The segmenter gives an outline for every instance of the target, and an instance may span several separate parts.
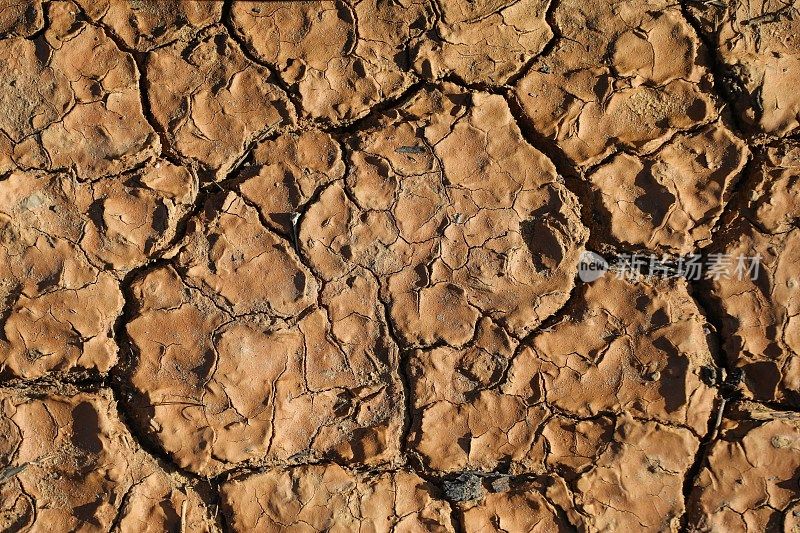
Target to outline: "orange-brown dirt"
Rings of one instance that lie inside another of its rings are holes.
[[[0,0],[0,531],[359,532],[800,532],[800,5],[789,0],[368,0],[283,1],[141,0]],[[622,277],[613,258],[635,253],[672,265],[686,257],[759,257],[758,275],[679,277],[643,267]],[[588,281],[580,273],[588,250],[612,260],[612,271]]]

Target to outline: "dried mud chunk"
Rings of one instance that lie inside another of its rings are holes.
[[[752,130],[778,136],[788,135],[797,132],[800,125],[800,97],[797,93],[798,79],[797,73],[800,66],[800,21],[797,16],[797,8],[794,3],[777,0],[761,0],[750,2],[737,0],[730,2],[702,2],[687,4],[690,13],[694,15],[711,41],[726,71],[726,83],[729,94],[734,98],[738,113]]]
[[[93,258],[95,263],[114,270],[118,277],[143,264],[163,251],[175,237],[179,223],[186,216],[196,197],[198,190],[197,180],[186,169],[163,160],[156,160],[154,163],[118,178],[101,179],[92,185],[90,195],[84,194],[76,207],[87,221],[81,241],[81,247]]]
[[[0,117],[0,128],[10,142],[10,154],[13,158],[15,145],[23,145],[17,148],[21,151],[26,145],[31,146],[30,151],[41,154],[43,150],[35,135],[44,129],[59,122],[75,104],[75,97],[71,90],[67,75],[59,70],[51,68],[36,57],[36,43],[20,38],[11,38],[0,41],[0,60],[4,66],[3,71],[3,81],[0,97],[5,111]]]
[[[349,3],[337,0],[314,2],[235,2],[231,11],[233,25],[246,47],[262,61],[271,65],[288,85],[300,95],[304,110],[311,118],[334,123],[355,119],[365,114],[376,104],[399,95],[415,80],[409,71],[407,51],[429,26],[434,15],[430,0],[405,0],[398,2],[385,2],[370,0]]]
[[[158,138],[143,116],[138,84],[138,72],[132,57],[118,49],[114,43],[103,31],[75,18],[74,6],[66,2],[54,4],[47,11],[52,23],[39,43],[17,38],[0,40],[0,63],[5,65],[0,76],[6,78],[0,85],[0,102],[5,111],[0,119],[0,129],[9,140],[10,158],[16,166],[28,169],[73,169],[80,179],[92,179],[125,171],[153,156],[160,148]]]
[[[507,490],[487,494],[482,500],[460,505],[461,519],[464,529],[467,533],[494,531],[524,531],[534,533],[545,533],[574,531],[579,518],[570,501],[570,493],[562,480],[554,478],[543,477],[521,483],[513,482]]]
[[[590,417],[610,412],[621,413],[686,427],[698,434],[705,434],[715,392],[702,379],[703,368],[715,367],[706,337],[706,322],[689,294],[683,281],[620,280],[610,273],[587,286],[581,297],[565,318],[538,334],[514,358],[501,391],[529,401],[540,401],[580,417]]]
[[[66,371],[84,369],[108,370],[115,363],[117,349],[112,337],[114,323],[122,308],[122,296],[112,273],[99,270],[79,246],[87,220],[75,205],[87,198],[87,189],[66,177],[14,173],[0,183],[0,302],[3,320],[0,342],[0,368],[3,374],[16,377],[37,378],[50,371]]]
[[[222,11],[222,2],[199,0],[138,0],[127,2],[122,2],[111,0],[76,0],[90,18],[111,28],[127,46],[143,52],[176,40],[188,41],[195,36],[198,30],[220,20]]]
[[[26,37],[31,35],[42,29],[44,25],[44,21],[42,7],[42,0],[0,0],[0,37],[15,35]]]
[[[797,527],[797,497],[800,490],[800,416],[796,413],[772,411],[763,407],[745,404],[735,407],[734,412],[723,420],[720,438],[713,443],[704,467],[696,481],[689,500],[689,523],[694,531],[794,531]]]
[[[430,350],[414,350],[409,357],[409,373],[412,383],[414,405],[417,410],[435,402],[465,403],[475,391],[492,387],[500,381],[514,354],[519,342],[489,319],[485,318],[479,321],[474,341],[464,348],[458,349],[447,346],[436,347]]]
[[[543,449],[547,450],[544,462],[551,468],[556,468],[566,481],[574,482],[584,473],[592,469],[607,447],[614,444],[614,435],[618,421],[609,415],[594,417],[586,419],[577,419],[572,415],[555,414],[542,425],[541,433],[544,444]]]
[[[313,269],[324,279],[339,279],[356,266],[372,272],[379,279],[383,296],[401,340],[412,347],[443,342],[457,347],[471,339],[479,316],[487,315],[518,336],[532,329],[565,302],[573,283],[579,251],[587,236],[579,218],[577,201],[558,180],[552,163],[524,141],[504,100],[499,96],[478,93],[470,95],[450,84],[439,90],[425,91],[396,111],[387,112],[352,144],[351,170],[344,183],[335,183],[326,188],[300,221],[299,242]]]
[[[245,57],[235,41],[228,37],[223,28],[216,26],[205,30],[190,44],[179,42],[158,49],[149,54],[146,65],[147,94],[153,115],[171,143],[180,154],[197,162],[202,170],[212,178],[221,179],[240,160],[251,143],[280,127],[294,122],[293,111],[283,91],[272,82],[269,70],[250,61]]]
[[[536,441],[537,430],[547,416],[547,410],[541,405],[527,405],[524,399],[494,391],[479,391],[471,401],[462,405],[436,402],[420,410],[418,425],[414,427],[411,437],[414,450],[430,468],[445,471],[457,471],[465,469],[494,470],[503,463],[531,467],[541,463],[542,455],[541,443]]]
[[[534,61],[530,70],[516,85],[516,94],[535,130],[554,142],[569,159],[581,166],[591,166],[610,154],[624,149],[638,154],[651,151],[672,137],[676,131],[688,129],[713,120],[717,115],[710,76],[693,30],[683,17],[680,6],[663,0],[655,2],[609,0],[591,3],[570,0],[558,4],[553,15],[561,36],[552,51]]]
[[[252,152],[253,164],[240,173],[238,191],[243,197],[257,206],[260,213],[272,229],[284,235],[294,237],[295,216],[321,187],[344,176],[345,168],[340,147],[328,134],[315,130],[286,134],[275,139],[262,142]]]
[[[689,430],[662,425],[655,422],[637,422],[626,416],[619,420],[612,444],[600,455],[590,471],[583,474],[576,484],[575,500],[586,522],[586,529],[592,531],[615,531],[630,530],[660,532],[665,531],[678,531],[680,518],[684,513],[683,480],[692,464],[699,445],[698,440]]]
[[[414,67],[421,76],[439,78],[453,73],[466,83],[500,85],[505,83],[525,65],[529,59],[541,52],[554,34],[545,20],[548,2],[540,0],[484,0],[476,2],[465,0],[441,2],[442,17],[435,27],[436,36],[423,40],[415,52]]]
[[[0,495],[0,526],[3,530],[44,529],[55,531],[95,530],[110,531],[115,524],[121,530],[161,531],[181,529],[196,531],[211,531],[215,529],[203,502],[187,480],[161,470],[157,462],[140,450],[117,416],[116,404],[107,392],[66,394],[49,391],[43,398],[26,396],[12,390],[5,390],[0,395],[0,426],[3,430],[0,439]]]
[[[586,471],[609,440],[611,413],[650,419],[704,433],[711,413],[715,392],[702,379],[703,368],[714,368],[706,337],[705,322],[682,282],[648,284],[618,280],[609,275],[590,284],[566,318],[537,334],[521,348],[500,328],[485,320],[480,323],[475,339],[465,348],[438,347],[431,350],[416,350],[410,354],[408,372],[414,409],[409,444],[429,468],[448,471],[468,469],[491,471],[502,465],[522,471],[540,468],[546,462],[575,477]],[[552,411],[587,420],[579,425]]]
[[[359,531],[365,528],[377,531],[415,531],[452,532],[449,504],[432,496],[432,487],[413,473],[400,471],[375,474],[363,474],[347,470],[337,465],[331,464],[271,470],[240,479],[229,481],[222,486],[222,508],[233,531]]]
[[[758,400],[800,403],[800,299],[798,295],[800,279],[800,229],[772,235],[762,233],[743,219],[739,219],[724,235],[726,244],[714,252],[724,254],[729,270],[728,275],[712,281],[712,299],[716,311],[721,317],[725,351],[730,359],[729,363],[743,371],[742,388],[747,396]],[[743,261],[740,269],[740,257]]]
[[[796,533],[800,532],[800,505],[795,502],[794,504],[790,505],[784,513],[784,531],[788,533]]]
[[[751,179],[755,181],[747,210],[750,219],[767,233],[787,233],[795,227],[800,216],[800,198],[796,192],[800,183],[800,144],[789,141],[783,141],[778,145],[769,147],[760,155],[752,172]]]
[[[796,228],[800,213],[796,191],[800,167],[800,154],[796,143],[788,141],[768,147],[759,154],[749,176],[751,195],[744,211],[745,218],[738,218],[724,235],[726,244],[714,251],[728,255],[730,276],[713,281],[715,310],[722,318],[726,352],[731,358],[731,364],[743,370],[742,386],[749,397],[761,400],[773,400],[797,404],[800,400],[800,367],[797,360],[800,349],[800,341],[795,333],[798,326],[796,319],[799,270],[796,265],[800,252],[800,237]],[[742,256],[745,261],[744,267],[738,266]],[[751,269],[757,256],[757,269]]]
[[[257,212],[231,193],[214,199],[206,207],[206,214],[194,222],[175,260],[175,269],[161,266],[134,282],[133,293],[139,309],[126,327],[138,355],[129,378],[138,395],[132,406],[143,429],[183,467],[200,473],[216,473],[241,463],[286,462],[325,455],[370,464],[393,459],[402,422],[400,411],[402,387],[388,371],[396,362],[396,349],[389,342],[375,283],[363,273],[320,287],[286,242],[261,226]]]
[[[118,178],[104,178],[92,183],[82,183],[64,174],[41,175],[14,172],[0,184],[0,308],[3,318],[0,339],[0,367],[10,376],[36,378],[50,371],[61,372],[92,369],[105,372],[115,363],[117,348],[112,339],[112,330],[123,304],[118,282],[127,272],[144,264],[164,250],[174,236],[180,219],[186,214],[196,194],[197,184],[186,170],[162,160]]]
[[[262,226],[255,210],[246,205],[237,195],[222,193],[207,204],[206,216],[191,220],[189,234],[184,238],[177,256],[179,268],[188,283],[236,316],[254,313],[265,313],[271,317],[296,318],[306,309],[314,304],[318,286],[313,276],[303,265],[288,243]]]
[[[595,170],[589,177],[595,193],[608,216],[609,233],[619,242],[682,255],[693,253],[710,243],[712,230],[728,199],[730,188],[747,161],[748,151],[745,144],[734,136],[723,125],[715,124],[694,133],[677,135],[654,153],[639,157],[625,153],[618,154]]]
[[[414,410],[411,434],[409,438],[414,450],[430,468],[447,471],[474,470],[494,471],[501,463],[510,462],[529,466],[539,464],[543,455],[541,448],[534,445],[538,429],[548,413],[543,407],[526,403],[524,398],[505,395],[493,389],[501,380],[512,358],[517,342],[487,318],[479,322],[475,343],[461,350],[445,346],[427,350],[415,350],[410,356],[408,368]]]

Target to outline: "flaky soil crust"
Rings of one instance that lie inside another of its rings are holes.
[[[310,1],[0,0],[0,531],[276,531],[309,532],[800,531],[800,188],[799,12],[792,3],[641,0],[336,0]],[[671,264],[688,255],[760,258],[756,276],[683,279],[644,272],[585,281],[578,271],[585,251],[614,256],[635,253]]]

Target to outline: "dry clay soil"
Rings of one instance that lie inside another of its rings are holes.
[[[276,531],[313,532],[800,531],[800,7],[789,0],[355,0],[285,2],[107,0],[0,0],[0,531]],[[581,282],[576,273],[584,249],[612,256],[635,252],[673,259],[694,253],[761,256],[758,277],[689,280],[646,275]]]

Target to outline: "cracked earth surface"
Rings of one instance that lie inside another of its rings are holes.
[[[550,0],[340,0],[310,1],[0,0],[0,531],[402,531],[407,532],[800,531],[800,265],[800,6],[784,0]],[[576,274],[585,250],[612,255],[635,252],[673,259],[695,253],[760,256],[758,277],[685,280],[643,275],[583,282]]]

